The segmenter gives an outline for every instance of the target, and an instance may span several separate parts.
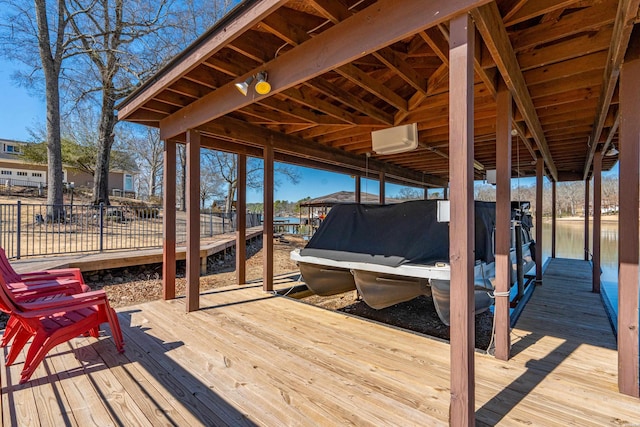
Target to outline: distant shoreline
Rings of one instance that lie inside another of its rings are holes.
[[[584,222],[584,217],[573,216],[571,217],[557,217],[555,221],[562,222]],[[618,223],[618,215],[603,215],[601,218],[601,222],[607,222]],[[543,222],[551,222],[551,217],[543,217]],[[593,221],[593,217],[589,216],[589,222],[592,223]]]

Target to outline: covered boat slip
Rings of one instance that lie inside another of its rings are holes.
[[[298,263],[303,278],[310,290],[319,295],[333,295],[357,288],[359,294],[370,307],[380,309],[424,295],[431,295],[440,318],[445,325],[450,325],[449,200],[419,200],[389,205],[338,204],[333,207],[304,249],[291,252],[291,259]],[[492,305],[491,296],[495,274],[493,247],[495,223],[495,202],[475,202],[475,224],[474,297],[476,315],[485,311]]]
[[[185,315],[183,300],[157,301],[120,310],[119,315],[127,346],[125,354],[117,354],[108,336],[102,339],[78,338],[51,353],[27,385],[17,386],[21,364],[2,368],[2,425],[231,425],[365,425],[432,426],[448,424],[449,398],[449,345],[445,342],[280,297],[264,294],[259,283],[247,286],[221,289],[201,295],[202,310]],[[476,417],[478,425],[613,426],[640,424],[640,401],[617,393],[615,341],[598,295],[592,293],[587,261],[554,259],[545,272],[545,285],[537,288],[513,332],[513,358],[507,363],[476,352]],[[295,282],[276,281],[276,288],[286,288]]]
[[[557,182],[583,180],[587,196],[594,178],[594,230],[599,230],[601,175],[619,160],[620,182],[625,183],[620,195],[620,238],[618,358],[618,388],[621,393],[640,397],[638,302],[640,120],[640,26],[638,22],[640,0],[495,0],[246,0],[118,106],[119,119],[159,128],[165,143],[165,269],[163,273],[166,299],[174,298],[173,270],[175,233],[170,215],[175,206],[175,144],[186,144],[188,224],[192,231],[188,243],[186,312],[199,309],[197,228],[200,148],[228,151],[238,155],[238,210],[246,208],[246,155],[264,158],[264,291],[273,290],[273,230],[274,160],[353,175],[357,195],[362,177],[377,177],[381,202],[385,201],[385,182],[438,189],[448,185],[451,203],[450,234],[451,295],[450,410],[452,425],[473,425],[475,386],[474,362],[473,267],[473,181],[496,169],[496,225],[496,259],[496,291],[503,295],[509,290],[509,218],[512,176],[536,177],[536,259],[542,260],[543,177],[551,180],[553,224]],[[394,127],[418,129],[410,142],[418,147],[408,153],[374,149],[372,133]],[[509,336],[509,304],[506,297],[496,301],[496,357],[506,361],[512,355]],[[238,242],[238,284],[244,283],[243,245]],[[594,269],[599,272],[599,239],[593,239]],[[542,262],[537,262],[536,281],[542,282]],[[588,230],[585,226],[585,254],[590,253]],[[592,290],[599,292],[599,275],[594,275]],[[614,144],[620,156],[604,156]],[[552,257],[555,238],[552,226]]]

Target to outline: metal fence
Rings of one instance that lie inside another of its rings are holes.
[[[113,250],[153,248],[162,246],[163,234],[163,216],[161,206],[134,207],[126,206],[64,205],[56,209],[59,213],[54,216],[50,215],[49,204],[25,204],[18,202],[14,204],[0,204],[0,246],[5,249],[8,257],[16,259],[29,256],[86,252],[97,252]],[[200,237],[204,238],[235,230],[235,214],[211,213],[202,213],[200,217]],[[186,213],[176,212],[176,238],[178,243],[186,241]],[[260,214],[247,216],[247,227],[260,225]]]

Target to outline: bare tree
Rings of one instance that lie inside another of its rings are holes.
[[[123,145],[127,145],[135,156],[138,162],[139,170],[139,185],[140,193],[152,198],[157,196],[162,186],[163,158],[163,144],[159,137],[159,131],[154,128],[146,127],[142,130],[138,131],[137,127],[124,127],[120,128],[130,130],[124,138]]]
[[[224,196],[224,184],[217,172],[210,164],[205,162],[201,165],[200,186],[200,191],[201,207],[205,208],[207,201],[213,198],[219,198]]]
[[[177,153],[178,183],[178,192],[180,207],[180,211],[186,212],[186,181],[187,177],[186,162],[186,146],[178,143],[177,148]]]
[[[90,99],[97,94],[96,99],[99,104],[100,117],[98,130],[97,153],[93,191],[93,204],[109,203],[108,191],[109,157],[114,141],[117,120],[114,108],[117,101],[128,95],[143,78],[156,70],[167,58],[165,53],[174,53],[176,47],[162,43],[162,37],[153,38],[148,35],[157,35],[167,22],[167,0],[156,2],[145,2],[118,0],[68,0],[69,8],[82,13],[75,13],[69,23],[73,30],[78,50],[87,55],[77,60],[75,66],[85,76],[89,75],[95,78],[89,80],[78,78],[74,89],[78,100]],[[138,43],[148,49],[134,53],[133,46]]]
[[[14,75],[15,80],[28,87],[37,86],[43,77],[46,106],[46,140],[47,144],[48,184],[47,202],[49,209],[48,215],[54,218],[61,216],[63,200],[63,181],[60,119],[61,115],[60,100],[60,78],[63,61],[71,54],[70,40],[65,32],[68,22],[68,17],[65,1],[61,0],[47,4],[46,0],[34,0],[33,8],[28,7],[24,1],[1,1],[3,13],[0,29],[0,43],[2,55],[10,59],[20,61],[29,67],[28,72]]]
[[[231,212],[233,201],[235,198],[237,187],[237,155],[218,151],[208,150],[202,157],[202,164],[214,171],[226,185],[226,201],[225,212]],[[258,189],[263,187],[262,177],[263,165],[261,159],[252,158],[248,158],[247,163],[247,185],[249,188]],[[299,173],[289,165],[277,164],[275,170],[279,177],[283,177],[296,185],[299,181]],[[280,184],[277,178],[273,183],[276,187]]]

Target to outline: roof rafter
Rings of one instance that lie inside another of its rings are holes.
[[[617,85],[621,65],[629,43],[634,25],[634,21],[637,16],[640,5],[640,0],[620,0],[618,5],[611,44],[608,55],[607,62],[603,77],[603,85],[601,89],[598,107],[592,133],[589,140],[590,147],[583,171],[583,179],[587,179],[590,173],[591,166],[604,125],[615,89]]]
[[[445,4],[426,3],[422,0],[405,0],[399,3],[394,0],[380,0],[380,1],[321,33],[302,44],[282,54],[258,69],[253,70],[241,77],[245,78],[263,69],[268,71],[272,90],[269,97],[371,53],[429,27],[448,20],[453,17],[480,5],[485,4],[490,0],[462,0],[450,1]],[[170,138],[259,100],[261,96],[253,98],[240,96],[232,81],[167,117],[161,121],[161,135],[163,139]]]
[[[558,173],[552,157],[539,119],[521,71],[498,9],[494,2],[475,9],[471,12],[477,27],[494,59],[501,74],[527,124],[551,175],[556,182],[558,178]]]
[[[227,139],[231,139],[261,146],[272,145],[275,151],[306,158],[326,163],[342,165],[348,164],[361,171],[369,170],[382,171],[389,176],[394,177],[404,182],[422,185],[428,183],[439,186],[446,185],[446,180],[430,175],[408,170],[382,162],[352,154],[311,141],[273,131],[268,129],[226,116],[201,126],[197,130]]]

